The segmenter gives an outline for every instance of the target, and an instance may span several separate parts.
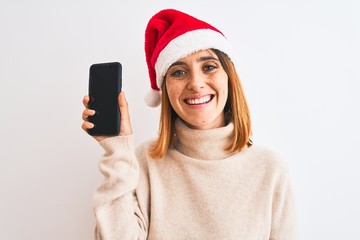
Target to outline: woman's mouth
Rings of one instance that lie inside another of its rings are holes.
[[[210,95],[206,95],[198,98],[187,98],[183,101],[187,104],[190,105],[196,105],[205,104],[209,102],[213,99],[214,95],[208,94]]]

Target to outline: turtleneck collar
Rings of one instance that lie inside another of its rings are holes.
[[[224,149],[230,145],[233,139],[233,134],[234,126],[232,122],[224,127],[206,130],[198,130],[189,128],[179,117],[175,122],[175,130],[176,134],[174,138],[174,146],[176,150],[185,155],[189,157],[201,160],[219,160],[227,157],[231,155],[232,153]]]

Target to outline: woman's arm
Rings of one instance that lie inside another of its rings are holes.
[[[295,204],[294,195],[287,167],[283,165],[277,177],[273,195],[272,216],[272,220],[271,233],[270,240],[296,240],[299,238],[298,234],[298,224],[296,211]]]
[[[99,169],[105,178],[103,183],[99,186],[94,196],[93,203],[93,210],[96,218],[95,239],[99,240],[134,239],[146,239],[147,231],[147,226],[139,206],[135,192],[139,180],[139,168],[134,149],[134,143],[127,102],[125,98],[125,94],[121,92],[118,98],[119,106],[121,114],[119,136],[110,137],[106,136],[93,136],[104,149],[105,153],[99,164]],[[86,131],[94,127],[92,123],[88,121],[88,117],[94,115],[95,111],[88,108],[89,97],[85,95],[83,102],[85,109],[82,115],[83,121],[82,128]]]
[[[144,223],[143,217],[139,208],[137,198],[135,194],[135,190],[137,186],[139,177],[139,167],[135,155],[133,139],[132,135],[128,136],[121,136],[105,139],[99,143],[104,148],[105,153],[99,164],[99,169],[106,179],[98,188],[94,196],[93,203],[93,208],[96,220],[95,239],[99,240],[132,239],[146,239],[147,231],[147,224]]]

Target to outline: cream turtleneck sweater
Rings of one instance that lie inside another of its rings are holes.
[[[188,128],[181,120],[176,120],[176,139],[162,160],[152,160],[147,153],[148,143],[142,144],[135,153],[133,140],[133,136],[107,138],[100,143],[106,152],[100,163],[100,170],[106,178],[96,192],[94,198],[94,210],[96,221],[95,239],[110,240],[120,239],[183,240],[197,239],[212,240],[297,240],[297,226],[293,196],[286,167],[276,154],[260,146],[245,147],[240,153],[232,154],[223,150],[232,140],[233,124],[231,123],[224,127],[210,130],[196,130]]]

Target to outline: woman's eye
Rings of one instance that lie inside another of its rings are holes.
[[[216,68],[215,66],[209,65],[204,67],[204,71],[210,71]]]
[[[173,77],[176,77],[181,76],[185,74],[186,74],[186,72],[182,70],[178,70],[171,73],[172,78]]]

